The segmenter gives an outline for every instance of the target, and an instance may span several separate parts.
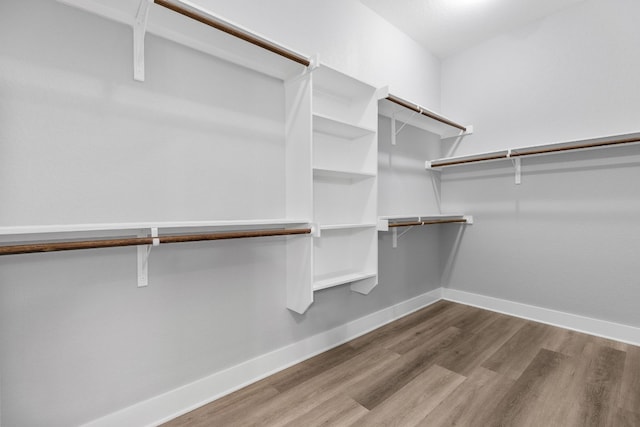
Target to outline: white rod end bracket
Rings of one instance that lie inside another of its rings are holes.
[[[141,0],[139,6],[133,25],[133,41],[134,80],[142,82],[145,80],[144,43],[150,6],[152,0]]]
[[[155,246],[159,246],[160,242],[158,234],[158,228],[155,227],[151,228],[152,245],[141,245],[137,246],[137,260],[138,282],[138,287],[144,287],[148,286],[148,269],[149,257],[151,252],[151,248]],[[144,230],[139,233],[139,237],[148,237]]]

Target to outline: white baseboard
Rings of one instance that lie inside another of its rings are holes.
[[[108,427],[112,426],[125,427],[155,426],[199,407],[254,382],[337,346],[438,301],[442,299],[442,287],[350,322],[346,324],[263,355],[194,382],[87,423],[83,427]]]
[[[554,310],[471,293],[447,288],[442,288],[443,299],[510,315],[538,322],[573,330],[638,346],[640,342],[640,328],[596,319]]]

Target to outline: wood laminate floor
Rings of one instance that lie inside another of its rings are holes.
[[[640,348],[613,341],[446,301],[441,301],[428,307],[229,395],[165,424],[169,427],[190,426],[491,426],[581,427],[590,426],[640,427]]]

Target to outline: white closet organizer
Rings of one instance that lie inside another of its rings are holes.
[[[376,231],[377,187],[377,113],[378,91],[373,87],[325,66],[320,66],[312,72],[313,221],[318,227],[313,250],[313,291],[350,283],[352,290],[366,295],[377,285],[377,235]]]
[[[461,137],[472,133],[472,126],[465,126],[416,104],[389,93],[385,98],[379,101],[379,114],[391,118],[391,142],[393,146],[397,144],[396,138],[405,126],[409,125],[437,135],[442,139],[450,137]],[[398,238],[416,226],[454,223],[463,224],[473,224],[473,217],[469,215],[457,214],[429,213],[423,214],[402,214],[378,216],[377,227],[378,231],[384,232],[391,231],[393,248],[397,248]],[[398,228],[404,228],[403,232],[398,234]]]
[[[393,145],[396,145],[396,137],[407,124],[438,135],[443,139],[447,138],[465,136],[473,133],[473,127],[470,125],[462,125],[440,114],[434,112],[419,105],[403,99],[390,93],[386,98],[382,99],[379,104],[379,114],[391,119],[391,140]]]
[[[473,224],[473,218],[471,215],[453,214],[427,214],[423,215],[408,214],[404,215],[382,216],[378,218],[378,231],[392,231],[392,247],[397,249],[398,243],[398,239],[412,228],[416,226],[422,226],[442,224],[456,224],[469,225]],[[407,228],[400,234],[398,234],[398,228]]]
[[[277,221],[286,228],[293,224],[305,224],[312,230],[314,238],[287,237],[287,308],[303,314],[312,303],[314,291],[350,283],[353,290],[367,295],[377,284],[377,137],[378,92],[374,87],[318,63],[317,59],[307,57],[219,17],[187,0],[57,0],[63,3],[86,10],[131,26],[133,30],[133,73],[136,80],[144,80],[144,39],[147,32],[179,43],[253,70],[282,80],[285,97],[285,177],[286,194],[285,219]],[[126,228],[122,224],[112,226],[118,229]]]
[[[640,132],[630,134],[606,136],[592,139],[566,142],[504,150],[465,156],[443,158],[434,160],[426,161],[425,166],[427,170],[431,169],[440,170],[446,167],[501,160],[510,159],[513,161],[515,172],[515,184],[521,184],[521,159],[525,157],[534,156],[547,155],[578,150],[597,149],[616,146],[640,143]]]
[[[256,220],[243,221],[203,221],[181,222],[128,223],[56,225],[0,227],[0,255],[9,255],[131,246],[138,246],[138,287],[148,286],[148,263],[151,247],[163,244],[275,236],[288,236],[308,234],[312,231],[306,220],[276,219]]]
[[[187,0],[56,0],[62,3],[85,10],[115,21],[131,26],[133,30],[133,74],[135,79],[143,82],[145,73],[144,60],[144,37],[147,32],[273,77],[285,80],[299,73],[312,62],[310,58],[301,55],[292,50],[220,17]]]

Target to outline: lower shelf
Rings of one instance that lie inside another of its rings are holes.
[[[372,278],[377,276],[377,273],[373,272],[345,272],[341,273],[337,273],[328,277],[320,278],[314,281],[313,290],[316,291],[357,281]]]

